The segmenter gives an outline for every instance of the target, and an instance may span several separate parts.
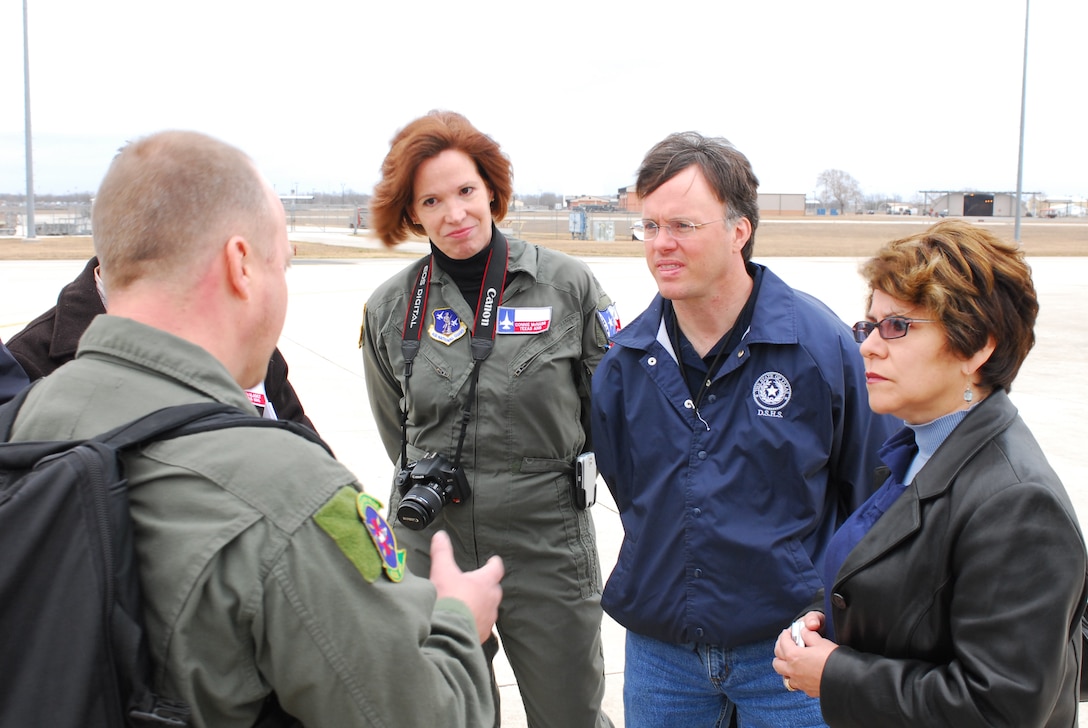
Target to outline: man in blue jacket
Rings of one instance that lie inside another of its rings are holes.
[[[727,725],[735,711],[739,726],[823,726],[818,702],[790,689],[771,668],[774,640],[823,588],[817,567],[834,529],[872,491],[877,448],[894,429],[894,422],[872,414],[867,403],[864,364],[849,328],[819,301],[792,288],[751,258],[758,218],[756,178],[746,157],[726,140],[690,133],[672,134],[649,151],[638,173],[637,191],[643,202],[643,220],[634,227],[660,292],[646,311],[618,333],[594,376],[592,396],[594,445],[599,469],[617,501],[625,533],[617,564],[607,583],[602,602],[606,612],[627,628],[624,704],[628,726]]]

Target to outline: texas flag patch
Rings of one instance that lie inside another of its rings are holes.
[[[507,307],[499,306],[497,334],[539,334],[549,330],[552,318],[552,307]]]
[[[605,309],[596,311],[602,325],[609,340],[611,340],[621,328],[621,325],[618,312],[614,303],[610,303]]]

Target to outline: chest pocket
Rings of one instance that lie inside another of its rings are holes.
[[[506,335],[500,338],[509,339],[526,339],[526,344],[517,351],[515,356],[511,358],[511,376],[515,379],[525,376],[531,376],[536,369],[547,366],[549,360],[577,358],[580,352],[580,339],[576,330],[578,319],[576,315],[570,315],[555,323],[544,334]]]

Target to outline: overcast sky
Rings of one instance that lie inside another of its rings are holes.
[[[251,155],[278,191],[371,192],[391,136],[408,121],[436,107],[459,111],[498,142],[512,159],[517,193],[610,194],[631,183],[644,152],[669,132],[691,130],[728,138],[751,159],[764,193],[813,193],[820,171],[839,168],[857,179],[864,193],[912,197],[920,190],[1016,190],[1025,20],[1025,0],[831,0],[665,0],[521,2],[410,0],[185,0],[28,0],[34,183],[36,194],[94,191],[116,149],[131,138],[166,128],[197,129],[233,143]],[[1060,197],[1088,195],[1088,141],[1084,95],[1088,76],[1088,1],[1032,0],[1028,44],[1028,78],[1023,189]],[[25,191],[22,2],[0,4],[0,193]]]

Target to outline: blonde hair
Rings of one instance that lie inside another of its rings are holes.
[[[165,131],[141,138],[124,146],[114,158],[98,190],[92,213],[94,247],[110,289],[120,289],[145,276],[164,277],[181,273],[210,254],[233,234],[244,233],[259,241],[272,220],[267,188],[248,156],[234,147],[201,133],[185,131]]]

